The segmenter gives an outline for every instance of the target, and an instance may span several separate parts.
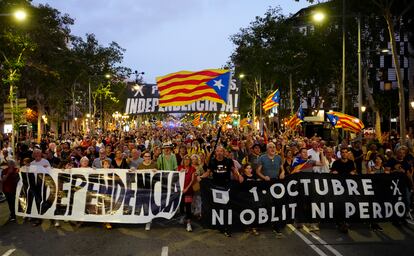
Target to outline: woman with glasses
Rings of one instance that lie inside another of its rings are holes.
[[[157,170],[157,164],[156,162],[152,160],[151,155],[152,154],[148,151],[144,151],[143,157],[143,161],[142,163],[138,165],[137,169],[140,170],[149,169],[153,170]]]
[[[138,165],[137,170],[151,170],[156,171],[157,169],[157,164],[156,162],[152,160],[151,153],[148,151],[144,151],[143,155],[143,159],[144,159],[142,163]],[[146,222],[145,230],[148,231],[151,229],[151,223],[153,222],[148,222],[147,224]]]

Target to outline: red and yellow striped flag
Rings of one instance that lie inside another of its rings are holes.
[[[274,107],[279,105],[280,101],[280,93],[278,89],[277,89],[269,95],[266,99],[262,106],[264,110],[265,111],[266,111]]]
[[[331,111],[327,113],[328,117],[330,115],[334,117],[336,122],[334,125],[335,128],[341,128],[344,130],[349,131],[355,133],[359,133],[364,127],[364,126],[363,122],[359,119],[355,117],[345,114],[339,112]]]
[[[159,102],[159,106],[163,107],[170,106],[180,106],[190,104],[196,101],[203,100],[208,100],[223,104],[227,102],[230,80],[230,71],[221,69],[209,69],[196,72],[186,71],[182,71],[159,77],[157,77],[157,84],[160,96]]]
[[[196,113],[192,122],[193,126],[199,126],[201,123],[201,119],[202,121],[203,115],[201,113],[197,113],[197,115]]]

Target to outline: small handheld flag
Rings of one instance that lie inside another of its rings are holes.
[[[277,89],[269,95],[266,99],[262,106],[264,110],[265,111],[266,111],[274,107],[279,105],[280,103],[280,93],[278,89]]]
[[[301,106],[300,106],[298,110],[287,122],[287,126],[292,129],[296,128],[299,124],[303,122],[304,116],[303,110]]]

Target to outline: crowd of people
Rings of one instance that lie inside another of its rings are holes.
[[[172,127],[143,126],[127,132],[116,131],[93,134],[76,135],[68,133],[56,139],[45,135],[40,143],[19,143],[14,157],[7,141],[3,142],[0,158],[2,169],[1,177],[2,189],[10,209],[10,222],[15,221],[14,204],[19,167],[33,165],[57,168],[113,168],[139,170],[168,170],[185,172],[185,181],[181,209],[183,216],[182,220],[187,231],[192,232],[191,220],[201,217],[201,198],[199,192],[199,183],[201,179],[210,178],[216,185],[225,186],[232,180],[243,182],[258,180],[283,179],[287,176],[299,172],[331,173],[335,175],[352,174],[352,175],[400,172],[405,173],[408,190],[406,201],[408,217],[412,209],[413,169],[414,160],[412,144],[400,145],[399,141],[386,138],[381,143],[377,140],[358,139],[351,141],[345,139],[339,142],[324,140],[315,134],[311,139],[296,133],[277,134],[272,137],[263,136],[249,129],[230,129],[219,131],[216,127],[205,125],[201,128],[194,127],[190,124],[184,124],[179,127]],[[278,237],[281,235],[282,224],[271,226]],[[349,226],[343,222],[338,224],[341,231],[347,232]],[[223,226],[222,233],[227,236],[231,236],[231,229]],[[319,230],[317,223],[307,225],[311,231]],[[370,228],[381,231],[383,229],[376,223],[372,223]],[[253,235],[259,235],[258,228],[248,228]],[[40,220],[31,220],[35,227],[40,224]],[[112,228],[111,223],[104,223],[106,229]],[[151,223],[147,223],[145,229],[150,231]],[[59,222],[55,220],[54,225],[59,228]],[[303,163],[307,163],[308,168],[303,168]]]

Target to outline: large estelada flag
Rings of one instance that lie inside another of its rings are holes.
[[[364,126],[363,122],[359,119],[355,117],[345,114],[338,112],[331,111],[327,113],[327,117],[329,121],[334,128],[341,128],[344,130],[349,131],[355,133],[359,133],[364,127]]]
[[[170,106],[180,106],[189,104],[201,100],[207,100],[223,104],[227,103],[231,74],[229,70],[219,69],[209,69],[195,72],[189,71],[181,71],[156,78],[158,88],[160,96],[159,102],[159,106],[163,107]]]
[[[262,106],[264,110],[265,111],[266,111],[274,107],[279,105],[280,103],[280,93],[278,89],[277,89],[269,95],[266,99]]]

